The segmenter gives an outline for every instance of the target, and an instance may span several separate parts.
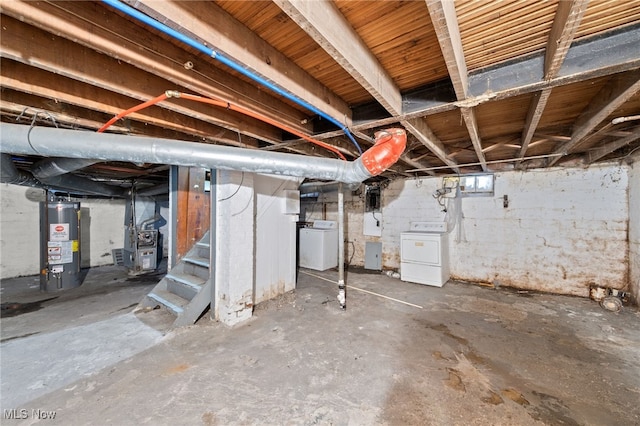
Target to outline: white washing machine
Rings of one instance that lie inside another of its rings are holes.
[[[401,265],[400,272],[402,281],[441,287],[450,279],[449,261],[448,238],[446,223],[438,222],[412,222],[409,231],[401,233]]]
[[[338,235],[337,222],[333,221],[323,221],[319,220],[314,222],[312,227],[308,228],[301,228],[299,231],[299,266],[315,270],[322,271],[333,268],[338,267]]]

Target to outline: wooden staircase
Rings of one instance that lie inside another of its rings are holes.
[[[211,280],[209,231],[192,248],[181,260],[153,289],[139,304],[138,311],[159,306],[172,313],[176,318],[171,327],[174,328],[193,324],[211,304]]]

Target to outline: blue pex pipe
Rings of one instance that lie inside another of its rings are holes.
[[[278,94],[315,113],[340,128],[355,146],[360,154],[362,154],[361,148],[347,127],[334,118],[321,111],[317,108],[305,101],[296,97],[270,82],[246,69],[220,53],[154,19],[118,0],[101,0],[106,4],[121,12],[146,24],[168,35],[221,62],[236,71],[268,88]]]

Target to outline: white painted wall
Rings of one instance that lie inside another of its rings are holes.
[[[124,237],[125,227],[124,223],[125,207],[125,199],[108,200],[104,199],[93,199],[91,200],[80,200],[81,206],[81,259],[81,267],[93,267],[113,264],[112,249],[122,248],[124,244]]]
[[[286,198],[285,191],[298,189],[301,179],[263,175],[256,175],[254,179],[255,201],[256,251],[255,259],[256,265],[254,296],[254,303],[259,303],[295,289],[296,283],[296,223],[298,219],[298,214],[285,214],[285,208]]]
[[[255,304],[278,296],[294,289],[296,284],[296,230],[297,214],[285,214],[286,198],[285,190],[297,190],[301,180],[294,178],[260,175],[230,171],[218,171],[217,175],[216,236],[216,319],[228,325],[233,325],[250,318]]]
[[[40,267],[39,254],[40,246],[39,228],[40,224],[38,199],[44,199],[43,190],[7,184],[0,184],[0,277],[6,278],[39,274]],[[122,247],[124,230],[123,223],[125,206],[123,200],[81,200],[81,267],[109,265],[113,263],[110,249]]]
[[[640,305],[640,160],[636,160],[630,169],[629,174],[629,267],[630,289],[637,305]]]
[[[627,192],[629,185],[629,166],[603,166],[586,169],[556,169],[548,171],[508,172],[496,174],[494,197],[464,198],[462,202],[464,238],[457,243],[455,230],[450,235],[451,276],[462,280],[488,282],[520,288],[583,296],[587,296],[590,283],[613,288],[624,288],[628,283],[629,246],[627,239],[629,213]],[[383,269],[396,269],[400,267],[399,241],[401,232],[407,230],[411,221],[444,221],[445,215],[431,194],[441,185],[441,178],[395,180],[382,193],[383,211]],[[347,203],[349,227],[346,239],[358,243],[352,264],[362,266],[364,262],[364,239],[361,226],[364,207],[361,201]],[[317,217],[321,207],[315,207],[310,215],[306,204],[306,219]],[[334,205],[328,203],[326,217],[334,217]],[[502,197],[506,194],[510,199],[509,207],[504,209]]]
[[[228,325],[233,325],[251,317],[253,305],[254,259],[254,174],[219,170],[217,174],[216,230],[216,255],[215,278],[216,301],[215,318]]]

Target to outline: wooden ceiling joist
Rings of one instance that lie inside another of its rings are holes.
[[[439,158],[442,162],[451,167],[454,172],[459,172],[457,164],[447,153],[443,144],[431,130],[428,126],[425,120],[420,118],[421,119],[415,119],[402,121],[401,124],[411,132],[419,141]]]
[[[435,30],[456,95],[458,100],[462,100],[467,98],[468,82],[468,74],[456,13],[455,5],[453,1],[434,0],[426,0],[427,7]]]
[[[342,121],[347,126],[351,125],[351,111],[345,102],[274,48],[231,16],[221,8],[210,2],[189,2],[187,8],[179,2],[142,0],[129,2],[141,11],[154,17],[162,17],[165,21],[169,18],[182,29],[199,37],[215,50],[218,50],[245,67],[298,98],[314,106],[325,113]]]
[[[345,19],[332,2],[326,0],[314,2],[310,2],[302,0],[275,0],[276,4],[295,22],[302,28],[326,51],[393,116],[402,115],[402,97],[398,88],[366,45]],[[412,159],[406,154],[401,157],[401,161],[415,168],[421,168],[425,165]],[[407,128],[417,139],[425,139],[424,135],[418,134],[416,128]]]
[[[589,2],[584,0],[572,0],[568,1],[559,1],[551,31],[549,35],[545,52],[544,73],[544,78],[549,79],[554,78],[557,74],[564,61]]]
[[[441,0],[427,0],[427,5],[434,27],[456,95],[458,102],[466,102],[468,94],[468,78],[462,43],[454,3],[449,1]],[[483,170],[488,171],[483,151],[475,113],[472,107],[460,107],[461,113],[476,153],[478,160],[482,165]]]
[[[583,15],[584,15],[589,1],[574,0],[559,2],[552,27],[548,38],[545,52],[544,71],[544,79],[549,80],[556,77],[568,52]],[[552,90],[551,88],[545,88],[534,95],[530,105],[522,135],[520,158],[524,158],[530,142],[541,118]]]
[[[0,42],[2,56],[34,67],[65,76],[72,80],[93,85],[112,92],[132,98],[131,106],[135,106],[137,101],[146,101],[159,95],[170,89],[181,89],[165,80],[154,77],[135,67],[89,49],[75,45],[70,41],[50,35],[6,16],[2,21],[3,30]],[[281,142],[281,132],[277,129],[260,122],[256,122],[227,110],[193,102],[186,102],[178,100],[163,102],[163,107],[175,112],[186,115],[235,131],[239,131],[252,137],[272,143]],[[69,52],[65,55],[61,55],[57,52]],[[30,46],[28,51],[19,50]]]
[[[624,103],[630,98],[640,91],[640,70],[614,75],[595,97],[594,100],[575,122],[571,136],[571,140],[565,143],[555,150],[552,154],[568,154],[583,141],[586,136],[590,133],[613,113]],[[562,157],[555,157],[549,161],[548,166],[551,167],[559,161]]]
[[[50,104],[56,104],[79,107],[86,111],[99,111],[103,113],[102,122],[96,122],[98,129],[109,119],[131,106],[131,98],[113,93],[87,84],[74,82],[65,77],[9,60],[3,60],[2,65],[2,87],[26,93],[38,95],[50,99]],[[194,118],[186,115],[178,115],[173,112],[163,108],[156,107],[143,109],[128,116],[128,120],[139,122],[169,129],[191,135],[211,141],[216,141],[230,145],[250,148],[258,147],[259,143],[256,139],[244,136],[239,143],[237,133]],[[79,117],[83,116],[80,111],[76,111]],[[110,131],[118,129],[115,125]]]
[[[601,159],[611,153],[639,139],[640,139],[640,126],[634,128],[631,134],[616,141],[611,142],[597,149],[588,152],[585,156],[585,160],[587,164],[591,164]]]
[[[310,2],[303,0],[275,0],[274,2],[295,22],[328,53],[386,109],[393,115],[399,115],[402,111],[402,99],[398,88],[366,45],[331,1],[323,0]]]
[[[204,58],[183,50],[160,38],[141,38],[140,29],[117,15],[112,13],[92,2],[61,2],[55,3],[20,1],[2,2],[1,8],[3,13],[96,51],[112,57],[170,82],[164,90],[171,89],[176,85],[190,90],[200,95],[220,98],[282,122],[301,131],[310,132],[311,126],[301,125],[302,119],[307,116],[294,108],[252,85],[225,73],[221,73]],[[73,53],[72,43],[65,44],[71,49],[63,52]],[[137,39],[145,40],[148,44],[138,44]],[[191,63],[192,68],[184,68],[187,62]]]

